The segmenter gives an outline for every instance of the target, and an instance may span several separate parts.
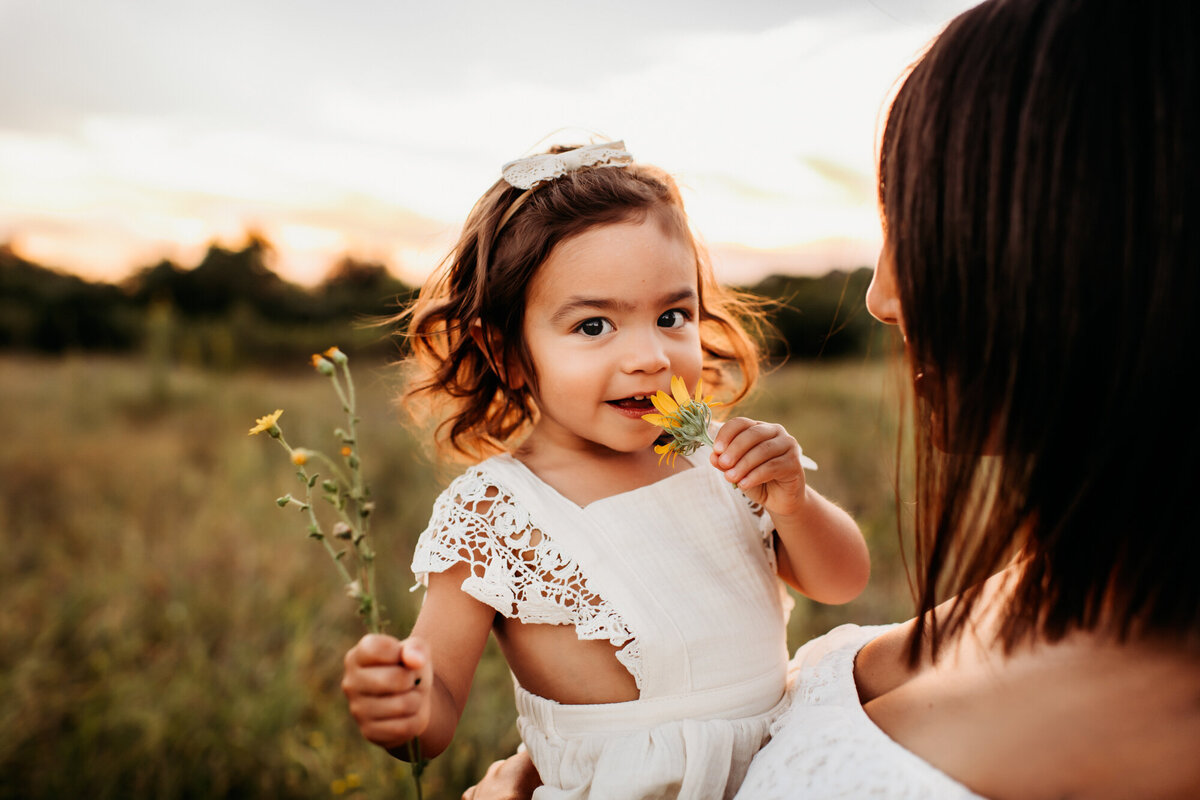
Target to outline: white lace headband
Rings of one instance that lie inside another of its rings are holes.
[[[502,166],[502,178],[514,188],[527,190],[542,182],[554,179],[585,167],[619,167],[633,162],[633,156],[625,150],[623,141],[618,140],[585,146],[555,154],[543,154],[508,162]]]

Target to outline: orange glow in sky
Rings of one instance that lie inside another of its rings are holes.
[[[20,35],[0,55],[0,131],[0,240],[29,259],[111,281],[165,257],[190,267],[213,240],[235,245],[253,228],[277,246],[279,271],[295,281],[314,283],[343,254],[383,262],[404,279],[417,282],[444,256],[471,204],[498,176],[501,163],[526,154],[558,128],[578,126],[556,139],[623,138],[635,156],[673,172],[683,187],[694,225],[711,247],[720,278],[749,281],[771,271],[814,272],[872,264],[879,239],[872,176],[878,114],[896,78],[944,22],[969,4],[960,0],[810,0],[796,4],[700,2],[605,6],[612,18],[570,4],[468,2],[446,9],[364,0],[355,4],[240,3],[78,4],[70,15],[31,0],[0,4],[0,24]]]

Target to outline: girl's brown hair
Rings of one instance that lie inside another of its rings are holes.
[[[1009,649],[1026,639],[1056,640],[1077,629],[1121,637],[1159,633],[1188,637],[1200,636],[1200,550],[1194,498],[1200,477],[1200,418],[1189,382],[1198,371],[1200,273],[1200,7],[1175,0],[991,0],[963,14],[950,24],[907,76],[888,113],[880,153],[880,196],[918,399],[915,547],[919,626],[909,654],[915,661],[926,638],[937,646],[963,629],[986,577],[1018,559],[1000,616],[1002,642]],[[944,596],[958,595],[947,614],[928,614]]]
[[[416,419],[439,418],[435,440],[440,452],[473,461],[504,450],[530,428],[537,418],[536,375],[522,336],[527,290],[536,272],[557,245],[598,225],[654,219],[665,231],[687,242],[695,254],[699,297],[699,321],[707,384],[732,393],[731,403],[744,397],[759,376],[759,352],[755,337],[762,319],[751,298],[718,286],[705,251],[690,230],[678,188],[671,177],[656,167],[636,163],[620,167],[583,168],[524,191],[498,180],[475,205],[451,254],[427,281],[413,307],[402,314],[411,351],[412,381],[403,398]],[[513,369],[533,379],[514,387],[503,377]]]

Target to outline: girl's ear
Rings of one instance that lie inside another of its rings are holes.
[[[477,318],[470,323],[469,332],[472,339],[481,352],[491,368],[495,372],[502,382],[512,389],[521,389],[525,384],[524,376],[519,366],[511,367],[497,360],[496,354],[504,352],[500,342],[499,332],[490,328],[485,332],[482,321]]]

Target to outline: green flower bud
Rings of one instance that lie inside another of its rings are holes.
[[[326,350],[323,355],[337,365],[343,365],[348,362],[348,358],[340,349],[334,346]]]
[[[333,376],[335,369],[334,364],[319,354],[313,354],[311,358],[312,366],[323,375],[328,376]]]

